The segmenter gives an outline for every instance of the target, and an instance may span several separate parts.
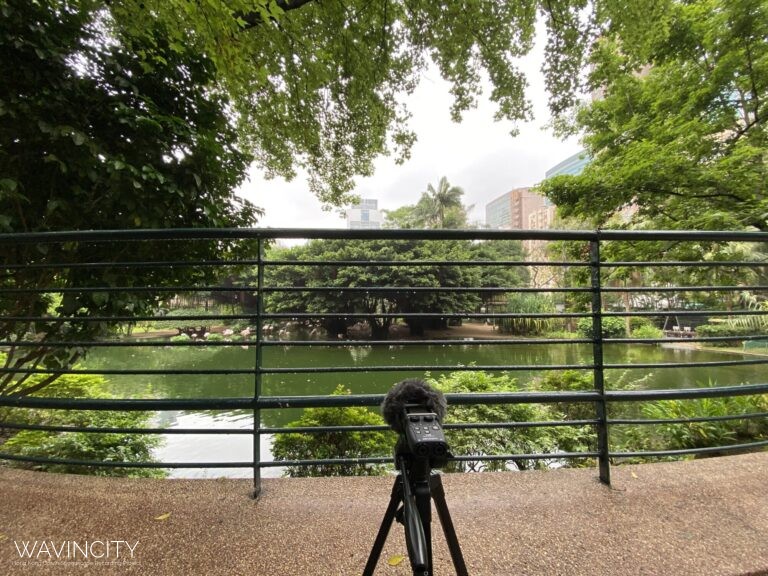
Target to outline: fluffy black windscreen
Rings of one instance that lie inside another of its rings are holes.
[[[381,406],[384,419],[393,430],[399,433],[404,433],[405,429],[403,418],[404,408],[409,404],[417,404],[423,406],[428,410],[435,413],[441,422],[446,414],[447,402],[443,393],[432,388],[422,380],[414,379],[408,379],[395,384],[386,396]]]

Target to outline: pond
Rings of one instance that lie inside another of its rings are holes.
[[[588,366],[592,361],[592,347],[586,344],[531,344],[479,345],[480,340],[461,345],[424,345],[265,347],[263,351],[264,368],[283,368],[343,366],[465,366],[473,363],[479,366],[530,365],[530,369],[515,371],[514,375],[522,384],[542,374],[538,366],[571,364]],[[99,348],[92,350],[86,363],[86,368],[135,369],[253,369],[256,350],[235,345],[226,347],[201,347]],[[201,397],[251,397],[254,392],[254,377],[251,373],[230,375],[178,375],[108,376],[110,391],[120,397],[186,398]],[[615,369],[605,371],[607,389],[632,381],[639,388],[654,389],[699,387],[711,382],[724,386],[764,381],[764,365],[742,365],[720,367]],[[355,393],[385,393],[396,382],[406,377],[424,377],[424,371],[413,372],[264,374],[263,395],[328,395],[340,383]],[[253,452],[251,435],[164,435],[164,442],[154,455],[163,461],[249,461]],[[743,356],[686,347],[618,344],[606,344],[604,363],[609,364],[669,364],[739,360]],[[163,412],[158,414],[156,425],[171,428],[252,428],[251,412]],[[250,469],[180,469],[171,471],[172,477],[250,476]],[[299,416],[298,410],[268,410],[262,412],[263,426],[282,426]],[[270,459],[270,438],[262,436],[262,458]],[[281,470],[267,468],[264,476],[279,475]]]

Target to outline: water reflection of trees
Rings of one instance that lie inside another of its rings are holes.
[[[545,365],[591,365],[592,347],[584,344],[538,345],[517,344],[495,345],[393,345],[358,347],[350,343],[344,346],[294,346],[266,347],[263,352],[264,368],[300,368],[387,366],[497,366],[508,365],[531,366],[530,370],[514,370],[510,375],[522,384],[544,373],[539,367]],[[256,358],[255,348],[227,347],[206,347],[110,348],[94,349],[83,366],[88,369],[129,370],[254,370]],[[123,398],[251,398],[255,389],[255,373],[240,374],[182,374],[108,375],[110,392]],[[324,372],[264,374],[262,378],[262,394],[266,396],[328,395],[340,384],[357,394],[385,393],[396,382],[407,377],[424,377],[424,370],[386,372]],[[607,388],[616,387],[620,381],[640,381],[640,386],[646,388],[694,387],[704,385],[711,379],[723,385],[760,381],[760,366],[716,367],[606,370]],[[605,344],[605,364],[665,363],[735,359],[720,353],[671,349],[656,346]],[[262,410],[262,421],[265,426],[280,426],[300,416],[300,409]],[[221,411],[202,411],[215,418]],[[433,377],[452,370],[431,371]]]

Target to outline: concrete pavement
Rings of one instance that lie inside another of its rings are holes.
[[[197,480],[118,479],[49,474],[0,468],[0,574],[40,575],[91,574],[150,575],[360,575],[387,504],[392,478],[334,478],[265,480],[262,497],[255,501],[250,498],[250,480]],[[595,469],[568,469],[534,472],[443,475],[446,496],[470,575],[707,575],[768,574],[768,452],[693,461],[613,467],[611,489],[600,484]],[[386,563],[407,555],[401,525],[393,525],[376,575],[410,575],[407,557],[394,567]],[[435,574],[454,574],[436,515],[434,525]]]

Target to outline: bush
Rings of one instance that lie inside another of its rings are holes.
[[[539,294],[523,293],[508,293],[507,298],[507,304],[506,311],[510,313],[530,314],[555,312],[555,308],[551,298]],[[552,328],[554,318],[501,318],[499,324],[500,332],[518,335],[538,335]]]
[[[673,423],[656,425],[652,428],[646,426],[647,433],[656,435],[653,439],[658,445],[657,449],[679,449],[700,448],[740,443],[754,442],[768,439],[768,419],[754,419],[728,420],[708,422]],[[642,410],[644,417],[651,419],[673,419],[727,416],[768,411],[768,394],[761,395],[739,396],[693,400],[668,400],[655,402],[644,406]]]
[[[395,433],[388,432],[334,432],[312,433],[288,433],[276,435],[272,449],[275,461],[314,459],[362,458],[392,455],[396,440]],[[311,408],[305,410],[299,419],[288,424],[288,427],[325,426],[381,425],[385,423],[381,416],[363,407]],[[383,465],[370,465],[353,463],[304,466],[286,466],[285,476],[295,477],[367,475],[381,475],[386,473],[387,467]],[[334,390],[333,395],[350,394],[349,390],[340,385]]]
[[[697,336],[706,337],[744,336],[760,334],[753,327],[745,326],[732,325],[724,323],[718,323],[716,324],[706,324],[696,327]],[[735,340],[725,341],[706,342],[706,346],[721,347],[737,347],[741,345],[741,341]]]
[[[591,373],[575,370],[567,370],[563,371],[549,371],[542,377],[535,380],[530,386],[535,390],[549,392],[567,392],[590,391],[594,390],[593,377]],[[571,402],[567,403],[557,403],[553,406],[565,415],[565,419],[572,420],[595,419],[596,415],[594,404],[590,402]]]
[[[552,339],[571,339],[580,338],[579,334],[571,331],[565,330],[549,330],[543,335],[547,338]]]
[[[620,338],[625,336],[625,322],[623,318],[610,316],[602,318],[602,338]],[[581,318],[577,324],[577,330],[580,336],[587,338],[594,338],[592,318]]]
[[[656,327],[656,325],[650,317],[642,316],[634,316],[630,318],[630,328],[632,332],[638,329],[645,327]]]
[[[15,434],[2,445],[2,450],[13,455],[58,459],[135,462],[152,461],[151,450],[161,442],[160,436],[143,434],[67,432],[53,432],[34,430],[24,430]],[[0,413],[0,421],[57,426],[140,428],[146,426],[153,414],[148,411],[132,412],[110,411],[37,409],[33,410],[10,408]],[[75,374],[63,375],[34,395],[58,398],[107,398],[112,397],[103,391],[107,380],[100,376]],[[53,472],[87,474],[100,476],[163,477],[166,473],[160,469],[89,467],[65,464],[31,463],[12,461],[10,466]],[[33,375],[30,379],[39,379],[44,375]]]
[[[589,430],[585,427],[576,428],[561,426],[557,427],[492,428],[446,430],[446,437],[453,453],[457,455],[475,455],[480,456],[513,454],[552,453],[563,451],[583,451],[588,449],[584,436]],[[551,406],[536,404],[507,404],[503,405],[455,405],[449,407],[445,423],[502,423],[564,420],[564,416]],[[483,372],[459,372],[441,376],[438,380],[429,380],[430,385],[446,393],[520,392],[515,380],[506,375],[493,376]],[[508,461],[451,462],[447,471],[506,470],[510,460],[520,469],[547,468],[547,461],[513,458]]]
[[[633,338],[644,339],[646,338],[651,339],[655,339],[662,338],[664,334],[662,330],[654,326],[649,324],[650,325],[642,325],[638,327],[633,329],[631,336]]]

